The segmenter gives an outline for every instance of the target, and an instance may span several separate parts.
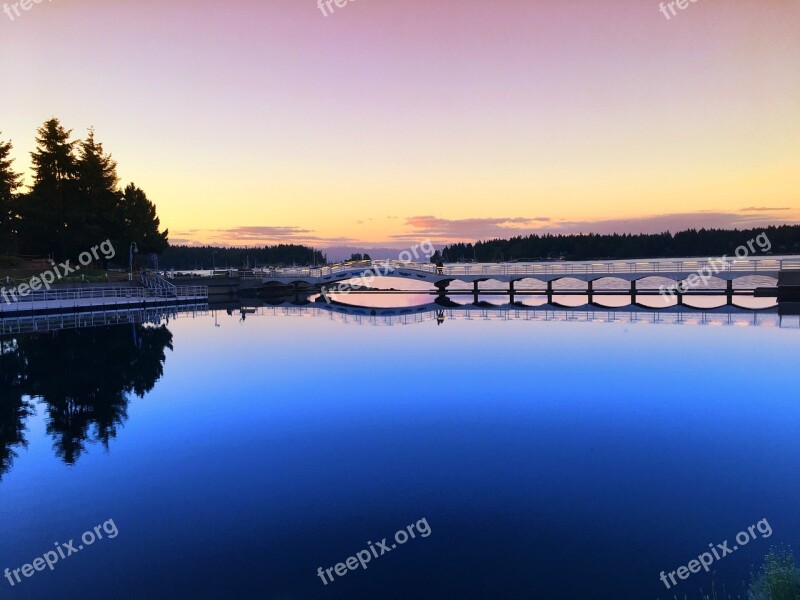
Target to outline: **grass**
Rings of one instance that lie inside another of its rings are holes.
[[[759,573],[752,576],[752,580],[749,589],[749,600],[800,600],[800,572],[797,568],[795,558],[790,549],[772,549],[765,559],[765,563]]]
[[[724,586],[721,592],[717,591],[714,583],[710,594],[706,594],[701,590],[701,600],[800,600],[800,569],[797,568],[796,561],[791,549],[772,548],[765,558],[764,564],[758,572],[751,575],[750,583],[746,587],[743,594],[732,595],[728,594]],[[679,597],[673,596],[674,600],[689,600],[688,596]]]
[[[23,283],[27,283],[34,277],[40,276],[44,272],[53,270],[53,266],[49,261],[42,259],[27,259],[15,256],[0,255],[0,286],[13,287]],[[98,268],[93,268],[89,266],[81,266],[80,271],[61,278],[54,282],[53,286],[68,284],[73,285],[77,284],[104,283],[115,281],[127,281],[127,273],[111,272]],[[76,263],[71,262],[70,266],[74,268]]]

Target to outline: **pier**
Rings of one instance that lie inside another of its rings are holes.
[[[138,285],[114,286],[84,286],[65,289],[55,289],[32,292],[25,295],[7,293],[8,299],[0,302],[0,319],[13,316],[69,311],[89,311],[105,309],[165,306],[187,303],[208,302],[208,286],[176,286],[159,276],[148,272],[141,275]]]

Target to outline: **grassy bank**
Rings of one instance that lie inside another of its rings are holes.
[[[46,259],[34,259],[12,256],[0,256],[0,286],[13,287],[23,283],[29,283],[32,277],[39,277],[44,273],[50,271],[54,272],[54,266]],[[81,266],[70,263],[70,268],[81,267],[70,275],[65,275],[60,278],[56,277],[53,287],[60,285],[70,285],[91,284],[127,281],[127,273],[114,272],[103,269],[96,265]],[[63,273],[64,269],[58,269]]]
[[[742,592],[731,594],[725,587],[720,591],[713,586],[710,594],[700,591],[699,600],[800,600],[800,569],[797,568],[796,561],[791,549],[773,548],[766,556],[763,564],[757,572],[751,574],[749,583],[742,583]],[[670,600],[692,600],[695,596],[686,595],[682,596],[673,595]]]

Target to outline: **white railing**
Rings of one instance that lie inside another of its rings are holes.
[[[162,306],[151,308],[131,308],[85,312],[62,312],[30,316],[17,316],[0,319],[0,334],[41,332],[136,323],[157,325],[166,320],[181,318],[187,316],[195,317],[208,315],[208,303],[200,304],[186,304],[168,307]]]
[[[175,297],[180,299],[188,297],[193,298],[208,298],[209,294],[209,290],[208,286],[175,286]]]
[[[142,273],[140,280],[142,284],[148,289],[154,291],[158,296],[176,298],[191,297],[193,298],[202,297],[208,298],[208,286],[176,286],[164,278],[157,274],[150,272]]]
[[[152,272],[146,271],[141,273],[140,278],[140,282],[147,288],[155,291],[159,296],[168,297],[174,297],[177,295],[176,286],[171,283],[162,277]]]
[[[369,261],[342,264],[318,268],[268,268],[240,271],[240,276],[283,279],[292,277],[319,278],[345,273],[357,274],[374,269],[384,273],[388,267],[394,271],[402,270],[448,276],[521,275],[602,275],[625,274],[693,273],[710,266],[715,272],[774,273],[783,270],[800,270],[800,258],[794,259],[737,259],[724,263],[719,260],[672,260],[538,263],[518,264],[473,264],[436,266],[430,263],[410,263],[399,261]]]
[[[176,287],[173,295],[166,296],[163,291],[142,287],[137,287],[117,286],[119,287],[97,287],[75,288],[64,290],[55,289],[31,292],[23,296],[7,290],[5,295],[0,301],[0,313],[7,312],[17,312],[23,310],[32,310],[94,306],[113,304],[117,301],[128,303],[140,302],[145,303],[149,300],[176,299],[208,299],[208,286],[184,286]]]
[[[72,288],[65,290],[53,289],[33,292],[23,295],[10,291],[6,292],[5,302],[0,303],[0,308],[5,304],[20,304],[38,302],[48,302],[116,298],[135,299],[153,297],[159,297],[154,291],[147,288],[119,286],[117,287],[98,287]]]

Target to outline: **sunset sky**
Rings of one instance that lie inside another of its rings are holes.
[[[325,18],[314,0],[54,0],[37,4],[13,20],[0,12],[1,93],[0,138],[15,143],[16,167],[28,175],[36,127],[54,115],[79,138],[93,125],[98,139],[117,161],[123,183],[134,181],[154,201],[172,242],[250,245],[292,241],[324,247],[354,244],[400,247],[429,238],[440,242],[544,232],[662,231],[697,226],[741,226],[800,221],[800,3],[795,0],[699,0],[667,21],[655,0],[354,0]]]

